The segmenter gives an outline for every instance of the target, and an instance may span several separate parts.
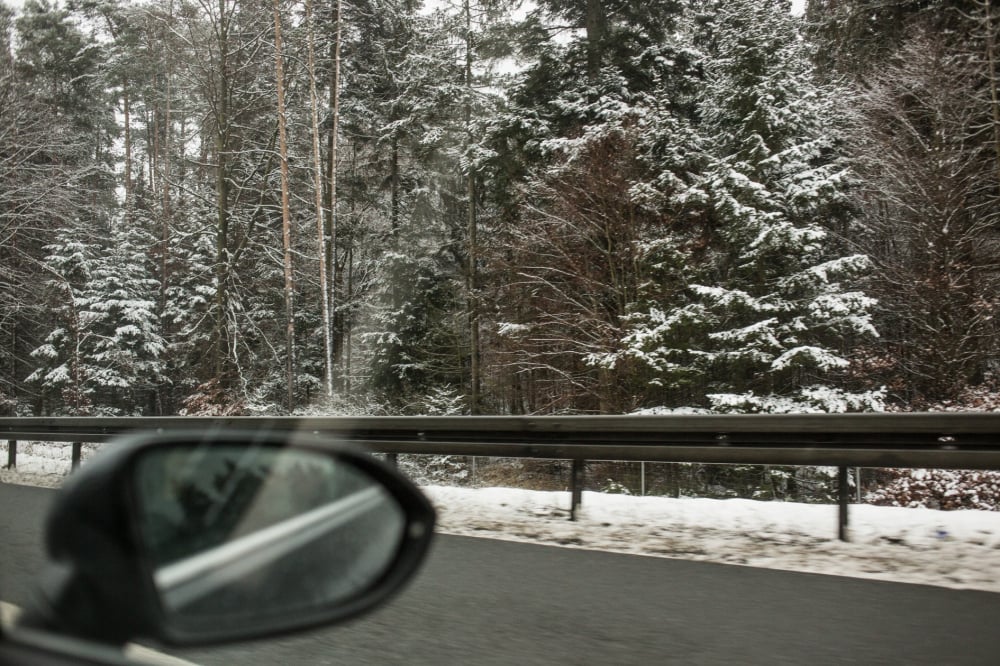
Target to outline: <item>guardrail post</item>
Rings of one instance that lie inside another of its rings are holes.
[[[15,440],[9,440],[8,443],[7,469],[15,469],[16,467],[17,446],[18,442]]]
[[[571,497],[570,520],[575,522],[577,511],[582,502],[582,489],[584,478],[584,467],[585,461],[573,458],[571,472]]]
[[[72,446],[71,470],[76,470],[80,466],[82,454],[82,443],[74,442]]]
[[[398,468],[398,454],[394,453],[386,454],[386,462],[394,468]]]
[[[848,467],[843,465],[838,467],[838,538],[845,542],[849,541],[848,532],[848,506],[850,493],[849,486]]]

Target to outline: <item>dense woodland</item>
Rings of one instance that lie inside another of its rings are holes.
[[[424,4],[409,0],[27,0],[15,10],[0,2],[0,413],[24,415],[341,413],[492,414],[851,411],[994,407],[1000,297],[1000,10],[989,0],[811,0],[801,16],[784,0],[445,0]]]

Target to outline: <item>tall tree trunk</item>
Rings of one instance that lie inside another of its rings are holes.
[[[143,118],[145,129],[145,137],[146,145],[154,148],[146,151],[146,160],[140,165],[139,174],[140,182],[148,182],[152,190],[152,184],[155,180],[154,176],[155,152],[155,140],[153,134],[153,130],[155,123],[152,118],[150,110],[147,105],[143,112]]]
[[[996,164],[997,185],[1000,186],[1000,95],[998,89],[996,54],[996,34],[992,12],[992,0],[984,0],[981,6],[983,10],[986,47],[987,51],[986,56],[989,69],[989,87],[991,98],[991,106],[993,130],[993,145]]]
[[[328,309],[330,313],[329,327],[332,335],[339,331],[337,309],[337,287],[339,278],[337,268],[338,216],[338,178],[339,144],[341,53],[342,31],[342,0],[334,0],[335,32],[331,55],[333,64],[329,96],[329,104],[331,112],[331,126],[328,138],[328,191],[327,196],[330,206],[327,217],[326,236],[326,263],[329,268],[328,285]],[[335,339],[332,342],[332,354],[336,356],[343,343]]]
[[[352,362],[352,323],[349,318],[345,318],[344,334],[344,387],[347,392],[351,392]],[[354,249],[352,245],[347,250],[345,261],[346,277],[346,293],[351,295],[353,288],[353,279]]]
[[[171,332],[167,330],[166,320],[167,296],[170,278],[169,273],[170,262],[171,218],[172,214],[170,189],[172,175],[171,171],[172,155],[172,102],[174,67],[172,49],[167,45],[165,56],[164,140],[162,163],[163,169],[160,197],[160,233],[158,257],[159,263],[159,284],[158,313],[161,336],[165,339],[170,339]],[[157,388],[156,413],[162,415],[165,411],[165,384]],[[173,25],[173,0],[169,0],[167,14],[168,27]],[[166,34],[162,37],[166,44]]]
[[[329,287],[327,273],[326,249],[327,241],[324,228],[322,164],[320,151],[319,106],[316,84],[315,55],[315,28],[311,0],[306,0],[307,43],[308,71],[310,90],[312,145],[314,169],[315,210],[317,226],[318,242],[319,273],[324,349],[324,389],[327,400],[332,400],[333,394],[332,323],[330,313]]]
[[[588,78],[591,83],[596,81],[600,73],[602,49],[602,43],[607,30],[607,20],[604,10],[602,0],[586,0],[586,9],[585,24],[587,47],[587,72]]]
[[[163,167],[164,173],[161,192],[161,241],[162,245],[160,257],[161,283],[160,288],[161,314],[166,306],[166,291],[168,284],[168,261],[170,237],[170,225],[172,213],[171,204],[171,162],[173,145],[172,120],[172,104],[174,65],[171,48],[167,48],[165,58],[166,58],[165,107],[165,114],[164,152]],[[168,3],[168,24],[173,25],[173,0]]]
[[[228,252],[229,198],[230,188],[228,175],[229,106],[228,102],[229,82],[228,59],[228,22],[226,18],[226,0],[219,0],[219,23],[218,27],[219,65],[216,106],[216,134],[215,139],[216,165],[216,208],[217,220],[215,274],[216,284],[216,307],[217,313],[214,357],[214,375],[221,388],[226,388],[229,383],[228,371],[229,339],[227,318],[229,309],[227,283],[230,257]]]
[[[468,261],[467,272],[467,301],[470,342],[470,385],[469,408],[472,415],[480,414],[481,396],[479,314],[477,287],[477,261],[478,255],[475,172],[470,158],[466,177]],[[464,0],[465,26],[465,87],[464,118],[466,129],[466,155],[471,158],[471,148],[473,141],[472,117],[473,73],[473,44],[471,10],[471,0]]]
[[[273,5],[275,40],[275,72],[276,78],[280,168],[281,180],[281,200],[283,240],[284,291],[286,322],[286,409],[290,413],[294,407],[295,338],[292,269],[290,208],[289,203],[289,177],[284,88],[283,53],[279,0],[273,0]]]
[[[394,132],[391,143],[390,190],[390,221],[392,252],[399,252],[400,206],[400,181],[399,158],[399,136]],[[400,287],[397,279],[393,279],[390,287],[391,297],[391,306],[395,312],[400,307],[402,299]]]
[[[172,145],[171,106],[173,63],[168,51],[167,60],[166,97],[165,101],[164,174],[161,193],[161,210],[160,247],[159,258],[160,262],[159,313],[161,318],[166,310],[167,302],[167,292],[169,281],[169,262],[170,234],[172,210],[171,205],[170,183],[172,175],[170,170]],[[169,11],[172,18],[172,2]]]
[[[131,222],[134,212],[134,203],[132,166],[131,108],[128,77],[123,77],[123,113],[125,162],[124,167],[125,213],[127,222]]]
[[[398,238],[400,223],[400,181],[399,158],[399,139],[398,134],[394,132],[391,143],[390,186],[390,197],[391,203],[390,212],[391,232],[394,242],[398,242]]]

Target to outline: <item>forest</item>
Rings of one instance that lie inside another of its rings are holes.
[[[809,0],[803,11],[786,0],[67,0],[0,1],[0,415],[531,414],[762,413],[997,409],[1000,288],[1000,11],[988,0]]]

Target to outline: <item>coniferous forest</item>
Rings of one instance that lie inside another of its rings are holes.
[[[990,0],[809,0],[803,13],[785,0],[438,0],[26,0],[15,7],[0,4],[0,415],[337,414],[506,414],[849,411],[993,408],[999,405],[1000,215],[1000,11]]]

